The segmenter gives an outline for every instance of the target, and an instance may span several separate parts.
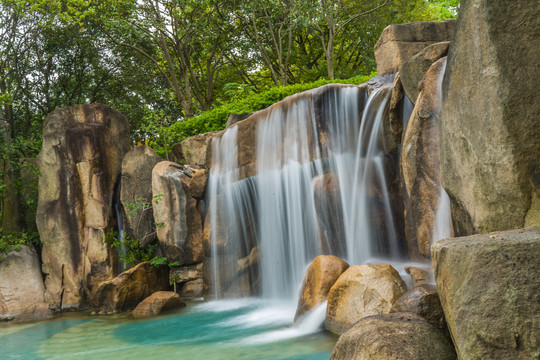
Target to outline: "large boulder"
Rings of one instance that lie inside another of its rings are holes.
[[[410,216],[406,217],[407,227],[415,230],[406,234],[416,239],[408,242],[417,242],[419,254],[429,257],[430,248],[434,235],[434,231],[441,194],[441,185],[439,165],[439,134],[440,88],[447,58],[443,58],[435,62],[429,69],[422,81],[421,91],[414,109],[408,122],[403,136],[402,153],[400,160],[403,178],[404,189],[407,194]]]
[[[125,223],[125,230],[128,237],[133,240],[137,240],[142,247],[146,246],[153,242],[156,238],[156,233],[152,208],[152,171],[155,165],[163,160],[148,146],[136,146],[127,153],[122,161],[121,182],[120,201],[124,209]]]
[[[38,157],[39,166],[41,174],[39,181],[39,196],[36,220],[43,247],[42,253],[43,271],[46,275],[45,284],[50,301],[58,308],[76,308],[88,297],[92,289],[100,282],[111,279],[115,275],[117,262],[116,255],[104,241],[106,234],[116,226],[111,207],[115,184],[119,175],[123,156],[129,149],[129,125],[125,116],[104,105],[92,104],[60,108],[48,115],[44,123],[42,149]]]
[[[428,46],[439,42],[450,41],[454,30],[455,20],[426,22],[420,22],[392,25],[387,26],[383,31],[374,49],[377,66],[377,72],[380,74],[385,74],[397,72],[405,62]]]
[[[432,245],[433,267],[443,309],[460,359],[534,359],[540,357],[540,261],[540,227],[534,228],[442,240]]]
[[[349,266],[346,262],[335,256],[331,255],[320,255],[314,259],[307,269],[300,292],[295,320],[320,304],[327,300],[329,290],[341,275]]]
[[[19,251],[14,250],[9,252],[0,258],[0,319],[12,319],[20,315],[25,312],[33,312],[38,308],[44,308],[48,310],[44,295],[45,291],[39,260],[36,252],[33,248],[22,245]],[[52,315],[50,311],[45,311],[42,317],[49,317]]]
[[[157,235],[161,250],[170,262],[178,261],[180,265],[199,263],[203,260],[203,235],[202,216],[198,208],[197,200],[193,197],[190,185],[192,180],[191,171],[187,172],[185,168],[179,164],[167,161],[162,161],[155,166],[152,173],[152,188],[154,200],[153,209],[154,218],[157,224]]]
[[[452,345],[442,333],[419,316],[411,313],[396,313],[371,316],[361,319],[350,329],[341,335],[333,349],[330,360],[452,360],[456,360],[456,354]]]
[[[443,86],[443,106],[440,118],[441,138],[441,166],[443,186],[449,194],[455,231],[460,236],[519,228],[526,226],[540,225],[540,152],[540,93],[538,89],[540,46],[536,45],[540,36],[540,8],[537,0],[526,0],[512,3],[486,0],[462,0],[454,38],[449,49],[447,66]]]
[[[209,133],[198,134],[183,140],[173,147],[170,159],[179,163],[184,164],[204,166],[208,164],[207,160],[209,144],[217,132],[207,132]]]
[[[372,315],[389,313],[393,305],[406,290],[406,286],[396,270],[391,265],[383,264],[381,265],[357,265],[351,266],[342,274],[329,291],[326,319],[326,329],[337,334],[341,334],[362,318]]]
[[[138,317],[145,316],[157,315],[163,312],[178,309],[186,306],[181,297],[177,294],[173,292],[169,291],[158,291],[153,294],[145,299],[140,303],[137,306],[133,311],[133,315]]]
[[[404,90],[409,99],[414,103],[416,102],[420,91],[420,84],[426,73],[434,62],[446,56],[450,42],[448,41],[433,44],[427,47],[404,63],[400,70],[401,80]]]
[[[401,296],[394,304],[391,311],[393,313],[398,313],[405,312],[417,314],[441,331],[444,335],[450,338],[450,336],[439,297],[437,287],[433,285],[425,284],[416,286]]]
[[[94,310],[98,310],[102,313],[113,313],[125,310],[130,310],[137,306],[140,302],[155,292],[167,289],[169,285],[168,282],[168,272],[162,267],[156,267],[147,262],[143,262],[128,270],[122,273],[115,278],[111,280],[100,283],[96,288],[92,297]]]

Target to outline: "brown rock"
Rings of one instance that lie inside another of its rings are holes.
[[[138,304],[144,299],[157,291],[164,290],[168,288],[168,282],[167,273],[163,267],[157,268],[153,266],[148,262],[143,262],[128,270],[122,273],[115,278],[111,280],[100,283],[93,295],[94,302],[92,305],[103,312],[107,313],[133,309]]]
[[[406,222],[412,222],[406,226],[414,229],[414,233],[407,235],[415,237],[420,254],[428,257],[433,236],[441,189],[441,184],[439,166],[439,122],[440,102],[439,98],[442,75],[444,71],[446,58],[443,58],[434,63],[430,68],[423,79],[420,94],[410,119],[407,124],[403,138],[402,153],[400,164],[402,170],[404,187],[410,204],[408,211],[411,216],[406,218]],[[411,239],[408,243],[415,242]]]
[[[451,343],[434,327],[417,315],[410,313],[396,313],[371,316],[364,318],[359,321],[339,338],[332,352],[330,360],[451,360],[456,360],[455,351]]]
[[[392,154],[397,154],[398,150],[398,145],[401,144],[403,129],[403,112],[404,92],[401,80],[401,76],[400,72],[396,72],[394,79],[388,109],[388,116],[384,117],[383,125],[384,145],[385,152]]]
[[[184,139],[173,147],[170,159],[181,164],[186,164],[203,166],[207,164],[207,154],[210,141],[215,136],[216,132],[209,132],[207,133],[200,134]]]
[[[320,255],[314,259],[307,269],[300,292],[295,320],[320,304],[327,300],[330,289],[341,275],[349,266],[346,262],[335,256],[329,255]]]
[[[48,304],[44,303],[39,304],[27,307],[21,314],[16,316],[13,320],[13,322],[23,322],[41,320],[50,319],[54,317],[54,312],[50,309]]]
[[[444,314],[438,294],[437,287],[433,285],[424,284],[424,285],[417,286],[403,294],[394,304],[390,313],[400,313],[404,312],[417,314],[423,318],[432,325],[438,329],[450,340],[450,334],[446,322]]]
[[[125,228],[127,236],[131,239],[137,239],[140,245],[144,247],[152,243],[156,238],[156,230],[154,224],[154,219],[152,209],[152,171],[155,165],[163,160],[148,146],[136,146],[127,153],[122,161],[121,184],[121,189],[120,200],[124,208]],[[141,210],[136,210],[135,206],[141,206]]]
[[[193,174],[190,182],[191,196],[197,199],[202,199],[204,196],[207,183],[209,174],[208,170],[204,169],[196,169]]]
[[[51,301],[59,308],[76,308],[90,295],[91,291],[99,282],[111,279],[116,271],[116,254],[104,243],[105,236],[115,225],[111,204],[115,185],[120,172],[122,158],[129,149],[129,126],[126,117],[102,104],[92,104],[60,108],[49,114],[45,120],[43,132],[43,146],[38,158],[41,175],[39,181],[39,197],[36,221],[43,246],[42,255],[43,265],[42,270],[46,274],[45,285]]]
[[[425,269],[419,267],[411,266],[404,266],[406,273],[410,275],[412,279],[414,288],[415,287],[426,284],[430,284],[434,283],[433,274],[431,268]]]
[[[461,4],[455,35],[449,49],[448,60],[443,87],[443,106],[441,114],[441,163],[442,181],[451,201],[452,216],[456,233],[460,236],[519,228],[523,227],[529,210],[537,208],[540,197],[534,195],[540,192],[540,94],[538,88],[540,47],[530,45],[537,43],[540,36],[540,8],[537,0],[528,0],[510,4],[485,0],[463,0]],[[540,217],[536,211],[537,217],[528,222],[528,226],[540,226]]]
[[[178,309],[186,306],[181,297],[177,294],[173,292],[167,291],[159,291],[154,293],[150,296],[145,299],[140,303],[137,306],[133,311],[133,315],[138,317],[145,316],[157,315],[163,312]]]
[[[158,201],[154,200],[153,211],[155,220],[157,224],[157,234],[160,246],[164,254],[170,262],[179,261],[180,265],[192,264],[203,261],[203,237],[202,218],[197,206],[197,201],[192,195],[190,184],[192,179],[184,173],[184,169],[181,165],[167,161],[163,161],[154,167],[152,175],[152,187],[154,199],[158,196]]]
[[[36,252],[33,248],[22,245],[20,251],[12,251],[0,258],[0,318],[12,319],[25,311],[30,311],[42,305],[46,307],[44,294],[45,290],[38,257]]]
[[[247,113],[237,114],[231,113],[228,118],[226,124],[226,128],[228,128],[240,121],[247,119],[253,113]]]
[[[182,299],[198,299],[204,297],[204,282],[202,278],[183,283],[179,285],[178,293]]]
[[[203,262],[198,264],[171,269],[169,277],[170,282],[174,281],[177,285],[177,291],[182,299],[194,299],[202,297],[204,294],[204,283],[203,279],[204,275],[203,266]]]
[[[394,267],[386,265],[358,265],[350,266],[339,278],[332,287],[328,295],[328,302],[326,320],[326,329],[337,334],[341,334],[362,318],[371,315],[389,313],[393,304],[406,290],[406,286]]]
[[[441,301],[449,328],[460,359],[538,359],[540,348],[540,266],[540,227],[533,228],[441,240],[433,244],[432,251],[433,267]]]
[[[400,71],[402,84],[405,92],[409,99],[414,103],[416,103],[420,90],[420,84],[426,73],[433,63],[447,55],[450,42],[448,41],[442,42],[430,45],[412,57],[406,62],[402,66]]]
[[[383,31],[374,49],[377,66],[377,73],[382,74],[393,73],[399,70],[405,62],[428,46],[439,42],[450,41],[452,37],[455,21],[453,20],[426,22],[420,22],[392,25],[387,26]]]
[[[332,173],[327,173],[313,179],[314,203],[316,211],[319,229],[319,240],[324,253],[344,257],[346,254],[346,240],[342,208],[341,194],[339,180],[336,174]]]

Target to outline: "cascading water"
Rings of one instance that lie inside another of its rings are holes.
[[[228,129],[213,144],[213,161],[209,183],[209,211],[212,245],[214,296],[241,296],[260,293],[266,299],[294,299],[307,266],[320,253],[335,253],[351,263],[361,264],[373,256],[397,258],[401,255],[398,232],[395,226],[394,211],[386,173],[392,159],[383,149],[382,120],[390,92],[390,86],[373,90],[368,99],[365,86],[329,86],[291,97],[253,116],[256,120],[255,157],[256,170],[253,176],[242,178],[237,159],[246,151],[236,145],[243,141],[236,125]],[[337,191],[329,192],[323,188],[318,195],[314,196],[314,183],[324,184],[332,181]],[[342,221],[342,232],[326,231],[325,225]]]
[[[125,265],[123,260],[120,259],[126,255],[126,251],[124,243],[124,231],[122,211],[122,207],[120,198],[121,190],[121,182],[119,178],[115,187],[115,191],[113,203],[113,206],[117,223],[117,235],[120,246],[116,249],[119,256],[118,266],[119,274],[125,270]]]

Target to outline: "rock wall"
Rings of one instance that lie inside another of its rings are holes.
[[[540,48],[537,44],[540,37],[540,8],[536,0],[509,2],[482,0],[462,0],[453,41],[449,47],[448,60],[443,87],[443,107],[440,118],[441,128],[441,168],[443,185],[450,197],[455,230],[457,235],[466,235],[520,227],[540,224],[539,208],[540,170],[540,94],[538,88]]]
[[[112,214],[112,200],[115,184],[120,173],[121,161],[124,155],[129,149],[129,125],[125,116],[101,104],[93,104],[59,108],[45,118],[43,133],[43,146],[38,158],[41,175],[39,182],[39,200],[36,220],[43,247],[42,253],[43,271],[46,276],[45,283],[49,300],[57,308],[76,308],[87,301],[91,290],[98,282],[110,279],[115,275],[116,256],[105,243],[105,236],[115,225]]]

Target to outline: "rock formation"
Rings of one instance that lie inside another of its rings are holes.
[[[420,317],[411,313],[395,313],[390,314],[370,316],[362,319],[340,337],[333,350],[330,360],[442,360],[455,360],[456,356],[453,346],[437,329]]]
[[[41,175],[39,182],[39,200],[36,220],[43,246],[42,257],[43,265],[42,270],[46,275],[45,284],[49,300],[58,308],[76,308],[87,301],[91,291],[99,282],[111,279],[115,275],[116,255],[104,241],[106,234],[115,227],[112,211],[112,201],[115,184],[119,175],[123,156],[129,149],[129,125],[125,116],[101,104],[69,106],[58,109],[48,115],[44,122],[43,135],[43,146],[38,158]]]
[[[331,288],[340,276],[349,266],[346,262],[335,256],[329,255],[320,255],[314,259],[307,269],[300,292],[295,319],[297,319],[320,304],[327,300],[328,294]]]
[[[137,306],[133,311],[133,315],[137,317],[156,315],[164,312],[181,308],[186,306],[181,297],[177,294],[173,292],[167,291],[159,291],[154,293],[150,296],[145,299],[140,303]]]
[[[536,45],[540,36],[540,8],[536,0],[529,0],[511,3],[482,0],[463,0],[461,4],[455,34],[449,49],[447,66],[443,86],[443,106],[440,118],[441,130],[441,166],[443,186],[449,194],[455,231],[457,236],[519,228],[524,226],[539,225],[540,153],[540,94],[537,80],[540,76],[540,69],[537,65],[540,54],[540,46]]]
[[[156,238],[156,233],[152,208],[152,171],[155,165],[163,160],[148,146],[136,146],[127,153],[122,161],[120,196],[120,200],[123,207],[125,220],[125,231],[127,236],[133,240],[138,240],[140,246],[144,247],[152,243]]]
[[[173,147],[170,159],[179,163],[192,165],[205,166],[209,164],[207,157],[210,141],[215,136],[216,132],[209,132],[207,133],[200,134],[184,139]]]
[[[337,334],[341,334],[362,318],[372,315],[389,313],[393,305],[406,290],[406,286],[396,270],[391,265],[353,265],[348,268],[339,278],[332,287],[328,295],[328,300],[326,320],[326,329]]]
[[[460,359],[533,359],[540,356],[540,280],[538,276],[540,268],[540,227],[442,240],[432,244],[432,261],[441,301],[449,328]]]

